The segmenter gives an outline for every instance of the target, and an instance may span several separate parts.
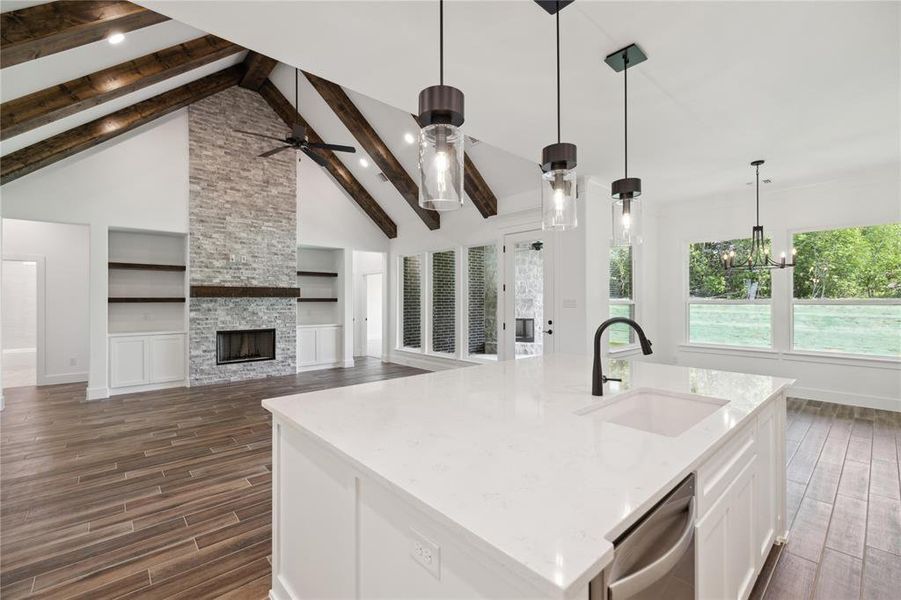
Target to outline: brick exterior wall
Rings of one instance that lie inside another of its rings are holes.
[[[468,297],[468,353],[473,354],[497,354],[497,255],[495,245],[468,248],[468,280],[469,284]]]
[[[421,293],[422,271],[421,258],[417,256],[410,256],[402,258],[403,284],[403,307],[402,311],[403,327],[403,346],[409,348],[421,348],[422,343],[421,320]]]
[[[456,314],[455,291],[456,275],[455,271],[456,257],[455,252],[451,250],[432,254],[432,351],[437,352],[454,353],[456,349]]]
[[[259,94],[236,86],[191,105],[188,110],[190,173],[189,224],[190,283],[196,285],[296,287],[297,254],[296,223],[296,156],[289,150],[266,160],[256,156],[273,147],[272,143],[232,131],[240,129],[281,137],[286,133],[285,126]],[[192,298],[189,311],[190,357],[190,382],[195,385],[296,373],[296,299],[289,298]],[[216,330],[276,328],[276,360],[216,366]]]

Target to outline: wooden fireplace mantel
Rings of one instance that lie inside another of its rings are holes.
[[[192,285],[190,288],[190,296],[196,298],[209,298],[220,297],[224,298],[255,297],[279,297],[296,298],[300,296],[300,291],[298,287],[277,287],[235,286],[222,286]]]

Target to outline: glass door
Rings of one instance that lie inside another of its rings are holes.
[[[504,359],[527,358],[553,352],[554,343],[553,328],[553,248],[551,236],[542,230],[506,235],[503,250],[505,270],[503,292],[505,305],[503,330],[504,338]]]

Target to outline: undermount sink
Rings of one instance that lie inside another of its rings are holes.
[[[669,437],[677,437],[729,402],[724,400],[690,394],[681,394],[646,388],[639,388],[614,397],[610,401],[588,406],[575,412],[581,416],[590,416],[594,419]]]

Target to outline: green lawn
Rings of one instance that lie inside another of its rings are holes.
[[[811,350],[828,351],[857,354],[901,357],[901,305],[794,305],[794,348],[800,350]]]
[[[794,349],[897,357],[901,356],[901,305],[795,305],[794,310]],[[692,304],[690,308],[690,342],[767,348],[771,346],[770,327],[770,307],[766,305],[718,305]]]

